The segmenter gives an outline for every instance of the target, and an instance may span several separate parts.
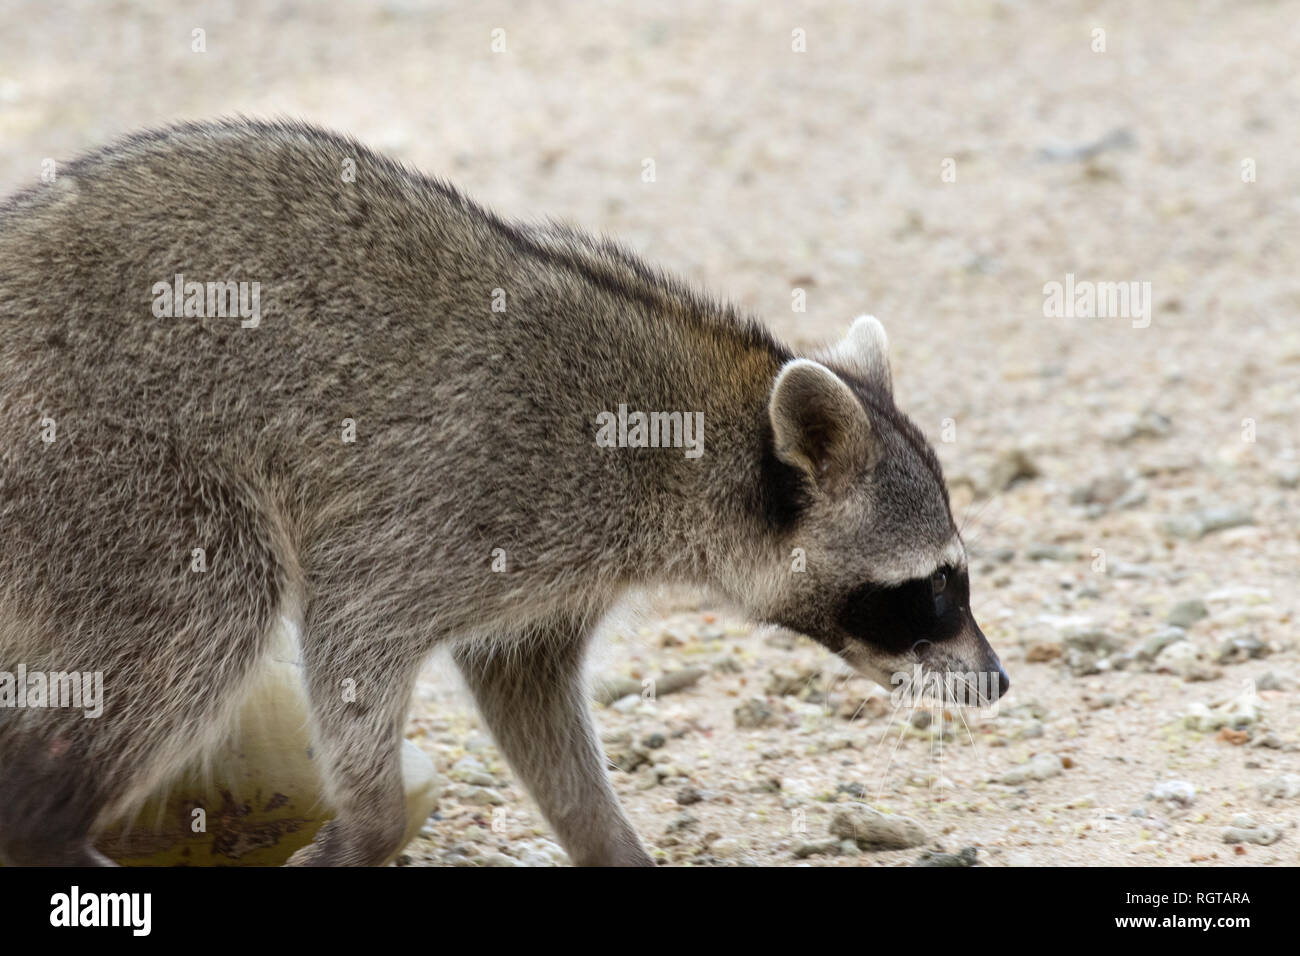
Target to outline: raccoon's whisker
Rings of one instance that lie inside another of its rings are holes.
[[[1001,519],[998,522],[977,528],[971,535],[963,540],[969,552],[969,549],[982,546],[984,542],[988,541],[991,536],[995,534],[1001,525]]]
[[[850,724],[856,721],[862,712],[867,702],[867,697],[863,696],[860,702],[848,719]],[[838,675],[841,685],[847,685],[849,681],[858,675],[854,672],[845,672]],[[830,691],[827,696],[828,714],[830,705]]]
[[[905,734],[910,721],[904,721],[900,724],[898,737],[896,738],[887,763],[884,769],[879,775],[880,783],[873,801],[878,804],[883,793],[883,785],[888,776],[888,772]],[[893,720],[904,705],[905,701],[900,699],[895,706],[890,719]],[[888,731],[882,737],[878,749],[888,737]]]
[[[799,694],[801,695],[806,691],[814,688],[815,681],[821,677],[820,671],[814,670],[809,672],[807,676],[803,679]],[[827,696],[829,700],[830,689],[828,686],[827,692]],[[833,674],[832,679],[835,679]]]
[[[1002,502],[1006,490],[998,490],[981,500],[973,499],[968,505],[963,520],[962,527],[966,527],[970,523],[977,520],[993,504]],[[971,509],[975,509],[973,515]]]
[[[936,733],[933,736],[937,746],[938,752],[938,770],[937,775],[931,782],[931,790],[933,790],[936,783],[943,780],[943,764],[944,752],[943,727],[945,714],[945,710],[941,705],[938,710],[935,722]]]
[[[957,526],[958,533],[964,538],[964,532],[971,522],[977,519],[982,512],[998,497],[996,495],[981,501],[972,500],[967,506]],[[971,509],[977,509],[973,513]]]
[[[977,524],[988,509],[996,502],[1001,503],[1002,493],[1000,492],[983,501],[972,515],[969,511],[959,524],[958,532],[968,546],[978,540],[981,535],[987,533],[997,526],[996,523],[982,527]],[[965,533],[966,528],[974,526],[974,530],[968,540]],[[997,520],[1001,521],[1003,516],[999,515]]]
[[[865,707],[866,702],[866,698],[864,698],[855,710],[853,714],[849,719],[850,724],[851,723],[855,722]]]
[[[943,710],[941,705],[938,709],[937,721],[938,721],[937,736],[935,732],[935,726],[934,709],[931,707],[932,719],[930,725],[930,755],[932,760],[934,760],[937,742],[939,755],[938,757],[940,768],[942,765],[942,728]]]
[[[901,700],[895,703],[893,711],[891,713],[885,729],[877,743],[876,749],[878,753],[889,735],[889,727],[897,715],[899,710],[903,705],[903,701]],[[873,764],[875,760],[874,753],[872,759]],[[890,763],[892,764],[892,755]],[[889,768],[887,764],[886,770]]]
[[[832,717],[832,702],[833,696],[839,685],[846,683],[847,675],[840,673],[833,673],[830,677],[830,682],[825,690],[824,703],[824,708],[827,715]]]
[[[864,696],[849,718],[850,723],[856,721],[865,708],[866,702],[866,697]],[[839,686],[847,692],[849,681],[857,675],[850,673],[842,675]],[[829,694],[828,695],[828,706],[830,705]]]
[[[959,526],[960,528],[964,528],[981,513],[997,500],[1001,493],[997,492],[983,499],[973,499],[968,503]]]
[[[983,763],[984,752],[980,749],[978,741],[974,737],[971,728],[965,716],[965,711],[966,707],[962,705],[957,705],[956,710],[975,752],[980,755],[980,762]],[[968,690],[974,690],[964,675],[958,673],[954,675],[958,681],[962,682],[966,686]],[[966,694],[968,700],[970,695]]]
[[[978,762],[982,763],[982,752],[978,742],[974,737],[971,728],[964,715],[964,708],[959,708],[958,713],[959,717],[971,743],[973,751],[981,757]]]
[[[963,692],[963,700],[969,699],[969,694],[976,690],[963,673],[955,671],[950,671],[949,675],[953,678],[954,682],[960,684]],[[960,706],[960,702],[954,698],[951,702],[954,706]]]
[[[965,706],[961,704],[956,704],[955,709],[964,727],[973,746],[977,745],[964,714]],[[957,675],[958,680],[962,681],[965,684],[969,684],[962,675]]]
[[[906,731],[907,724],[906,722],[901,725],[899,734],[890,753],[890,758],[880,776],[880,784],[877,790],[874,802],[879,804],[883,791],[883,785],[888,776],[888,772],[893,763],[893,759],[899,748]]]
[[[965,544],[969,547],[997,531],[1003,525],[1006,515],[998,515],[994,521],[979,526],[975,528],[968,538],[964,538]]]

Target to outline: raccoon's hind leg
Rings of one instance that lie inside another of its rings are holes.
[[[575,865],[621,866],[653,865],[622,811],[607,775],[606,760],[591,721],[589,699],[583,676],[583,661],[590,628],[576,619],[559,619],[517,637],[508,646],[497,640],[490,645],[460,644],[453,652],[460,670],[473,692],[479,710],[504,756],[533,796]]]
[[[52,758],[60,748],[61,736],[56,732],[35,733],[32,727],[20,738],[17,718],[10,715],[0,718],[0,863],[15,866],[113,866],[113,862],[92,847],[90,833],[105,796],[95,783],[70,770],[65,761]]]
[[[222,733],[265,646],[290,575],[280,558],[275,525],[249,488],[220,470],[195,464],[175,451],[144,439],[116,441],[89,452],[56,443],[30,460],[16,450],[0,468],[0,583],[0,672],[78,673],[84,689],[79,707],[33,706],[0,714],[0,861],[27,865],[108,862],[92,848],[100,830],[140,803]],[[103,689],[100,700],[87,699],[96,685]]]

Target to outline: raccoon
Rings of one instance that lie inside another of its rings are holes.
[[[593,630],[629,589],[669,582],[703,586],[753,618],[805,633],[878,682],[911,668],[993,675],[980,700],[1006,693],[1008,678],[971,614],[965,554],[937,459],[918,428],[895,407],[883,327],[863,316],[833,348],[800,357],[753,320],[667,276],[611,242],[563,226],[508,223],[454,190],[340,136],[298,123],[236,120],[144,131],[65,165],[54,180],[11,196],[0,209],[0,668],[102,673],[103,711],[95,720],[65,709],[0,707],[0,859],[9,864],[106,864],[95,837],[222,738],[282,616],[299,628],[314,735],[333,817],[291,863],[376,865],[396,853],[405,827],[398,750],[418,668],[436,647],[448,647],[498,745],[577,865],[649,865],[650,859],[617,803],[590,716],[582,663]]]

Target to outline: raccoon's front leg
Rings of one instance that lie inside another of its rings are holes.
[[[649,866],[653,864],[623,813],[607,776],[605,756],[592,726],[589,703],[582,672],[588,630],[575,622],[563,621],[515,639],[517,643],[501,651],[497,642],[489,646],[461,645],[453,653],[497,745],[538,804],[574,863],[587,866]]]
[[[336,817],[319,828],[312,843],[296,852],[288,862],[296,866],[377,866],[392,858],[401,847],[406,825],[406,810],[400,758],[402,735],[420,657],[417,641],[375,640],[371,635],[377,631],[398,634],[397,628],[385,628],[373,617],[360,622],[349,617],[350,592],[338,585],[313,603],[303,630],[302,649],[311,714],[327,803],[336,811]]]

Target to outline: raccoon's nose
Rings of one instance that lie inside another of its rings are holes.
[[[1002,698],[1008,693],[1010,685],[1009,677],[1004,668],[999,662],[997,666],[998,680],[998,699]]]

